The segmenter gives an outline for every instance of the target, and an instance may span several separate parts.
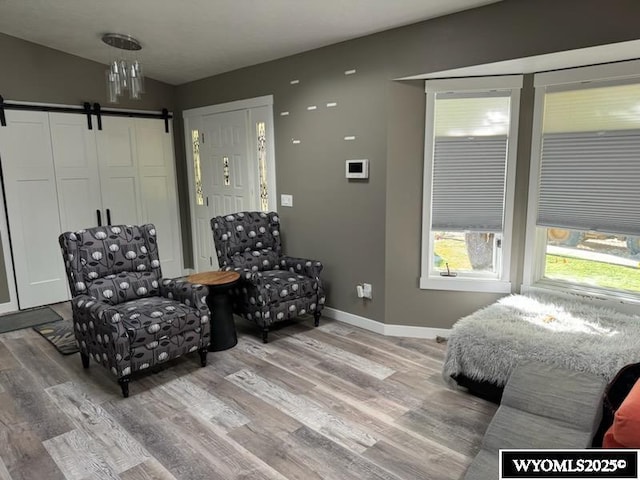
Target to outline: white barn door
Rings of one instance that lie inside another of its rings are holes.
[[[73,231],[98,225],[100,219],[103,225],[107,223],[102,212],[95,130],[88,130],[86,116],[68,113],[49,113],[54,163],[61,225],[60,232]]]
[[[165,132],[164,125],[156,119],[136,118],[135,122],[136,130],[136,149],[142,204],[142,223],[152,223],[156,226],[159,252],[163,277],[177,277],[183,275],[182,248],[180,230],[173,144],[173,131]]]
[[[7,127],[0,128],[0,158],[2,166],[19,308],[22,309],[64,301],[69,298],[66,275],[58,241],[61,232],[93,227],[98,225],[155,223],[157,229],[162,272],[166,278],[183,275],[182,255],[172,135],[165,132],[164,125],[156,119],[136,119],[124,117],[103,117],[103,130],[88,130],[85,115],[11,110],[6,113]]]
[[[6,111],[7,126],[0,128],[0,156],[2,166],[16,281],[21,309],[62,301],[67,298],[67,282],[58,242],[61,229],[49,120],[47,112]]]

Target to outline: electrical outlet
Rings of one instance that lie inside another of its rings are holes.
[[[292,195],[286,194],[281,194],[281,206],[293,207],[293,199]]]
[[[361,284],[357,284],[359,285],[356,285],[356,289],[358,298],[363,298],[364,296],[364,292],[363,287]]]
[[[363,297],[365,298],[372,299],[372,285],[367,283],[363,283],[362,288],[363,286]]]

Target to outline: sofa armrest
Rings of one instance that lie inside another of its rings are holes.
[[[602,404],[606,382],[603,377],[590,373],[574,371],[548,363],[532,361],[522,361],[514,369],[505,387],[501,404],[535,415],[547,417],[574,426],[579,429],[594,434],[599,425],[602,412]]]
[[[199,284],[194,284],[187,281],[183,278],[178,278],[172,279],[166,278],[161,280],[160,285],[160,295],[165,298],[176,300],[188,306],[195,308],[200,316],[204,315],[209,316],[209,309],[207,305],[206,300],[209,290],[207,286]]]
[[[320,261],[302,258],[283,256],[280,260],[280,267],[284,270],[314,278],[318,277],[323,269],[323,265]]]

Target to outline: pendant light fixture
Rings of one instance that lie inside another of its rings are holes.
[[[113,58],[106,72],[107,95],[110,103],[117,103],[119,98],[127,93],[130,99],[140,99],[142,93],[144,93],[144,78],[142,66],[139,60],[133,58],[133,54],[127,53],[141,50],[142,46],[139,41],[128,35],[113,33],[107,33],[102,36],[102,41],[106,44],[117,49],[127,52]]]

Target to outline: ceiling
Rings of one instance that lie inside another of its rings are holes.
[[[155,0],[0,0],[0,32],[105,64],[109,62],[116,50],[101,43],[100,38],[103,33],[112,32],[132,35],[142,43],[143,49],[140,55],[147,76],[175,85],[373,33],[435,17],[495,2],[500,0],[187,0],[183,1]]]

